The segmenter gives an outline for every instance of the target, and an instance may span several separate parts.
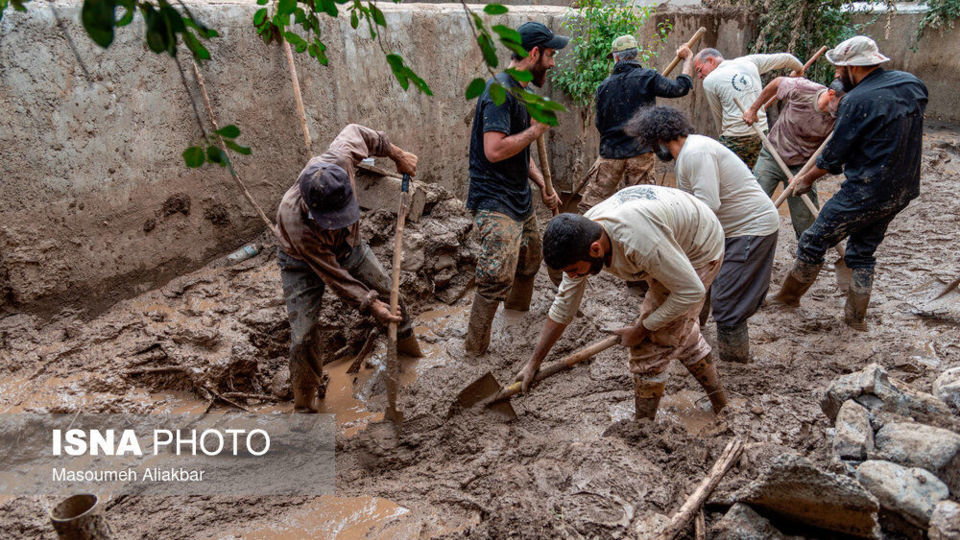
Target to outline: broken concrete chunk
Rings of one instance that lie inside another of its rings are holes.
[[[787,454],[775,459],[768,470],[758,479],[741,490],[736,497],[738,501],[748,503],[765,515],[773,515],[795,523],[864,538],[878,538],[880,533],[877,517],[879,505],[876,499],[859,484],[850,478],[820,470],[808,460],[796,454]]]
[[[361,208],[373,210],[384,209],[396,213],[399,208],[399,204],[401,189],[401,180],[396,174],[374,167],[359,167],[356,176],[357,188],[356,197]],[[426,202],[426,192],[419,182],[411,181],[407,198],[407,220],[413,222],[418,222],[422,216]]]
[[[948,430],[916,423],[905,423],[895,422],[884,425],[876,434],[874,451],[869,453],[870,459],[881,459],[907,466],[924,468],[931,472],[947,484],[951,491],[956,494],[960,493],[960,435]]]
[[[949,409],[932,395],[914,391],[904,384],[890,379],[884,369],[878,364],[871,364],[861,371],[837,377],[820,396],[821,409],[831,420],[835,420],[840,408],[845,401],[853,399],[870,410],[883,410],[913,417],[924,421],[952,416]]]
[[[791,537],[785,536],[766,519],[760,515],[749,506],[741,503],[736,503],[728,511],[713,527],[710,537],[719,540],[786,540]]]
[[[938,503],[932,513],[928,533],[929,540],[960,540],[960,504],[949,500],[945,500]]]
[[[849,399],[842,405],[836,418],[833,442],[834,453],[842,459],[861,460],[866,459],[868,450],[872,450],[874,442],[873,432],[870,422],[870,415],[866,408]]]
[[[960,367],[956,367],[944,371],[935,381],[933,385],[933,395],[942,401],[956,414],[960,415]]]
[[[919,528],[926,529],[936,504],[950,495],[947,486],[928,471],[917,467],[908,468],[888,461],[869,460],[858,466],[856,474],[857,480],[872,494],[878,499],[882,507],[902,517],[909,523]]]

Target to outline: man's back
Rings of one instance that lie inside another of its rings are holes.
[[[731,137],[755,136],[754,130],[742,120],[742,114],[733,100],[735,96],[745,107],[754,102],[759,95],[763,87],[760,75],[774,69],[786,68],[797,61],[792,55],[785,53],[778,54],[761,54],[749,55],[721,62],[702,82],[720,135]],[[765,111],[760,110],[758,114],[757,125],[765,132],[768,128]]]
[[[826,91],[826,87],[822,85],[801,77],[791,78],[780,78],[777,93],[777,99],[781,100],[781,109],[777,120],[770,131],[769,140],[785,163],[790,166],[803,165],[832,131],[835,119],[828,113],[821,112],[817,107],[817,98],[820,92]]]

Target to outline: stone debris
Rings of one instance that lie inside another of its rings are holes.
[[[727,512],[711,529],[710,538],[717,540],[785,540],[798,537],[786,536],[773,526],[770,522],[746,504],[736,503]]]
[[[861,461],[866,459],[868,451],[873,450],[874,436],[870,421],[870,414],[866,408],[852,400],[848,400],[843,403],[836,417],[833,444],[834,453],[841,459],[845,459]]]
[[[882,459],[906,466],[921,467],[928,470],[945,483],[955,495],[960,493],[960,435],[948,430],[916,423],[887,423],[876,434],[874,451],[869,453],[870,459]]]
[[[794,523],[865,538],[877,538],[880,534],[878,520],[879,502],[859,484],[851,478],[823,471],[807,459],[795,454],[781,455],[774,460],[768,470],[758,479],[741,490],[736,497],[738,501],[750,504],[765,515],[777,516]]]
[[[949,497],[948,487],[928,471],[917,467],[909,468],[887,461],[869,460],[858,466],[856,474],[857,480],[872,494],[877,498],[883,508],[902,517],[913,526],[926,529],[934,509],[938,502]]]
[[[933,395],[944,402],[955,414],[960,415],[960,367],[954,367],[943,372],[935,381],[933,385]]]
[[[929,540],[960,540],[960,504],[949,500],[945,500],[938,503],[932,512],[928,534]]]

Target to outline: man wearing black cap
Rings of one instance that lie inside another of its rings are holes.
[[[533,210],[532,195],[528,178],[539,186],[543,203],[552,208],[559,206],[559,197],[547,194],[541,173],[533,161],[529,149],[530,144],[548,130],[548,125],[533,121],[523,104],[509,90],[525,88],[528,83],[516,80],[505,71],[487,81],[487,88],[477,101],[472,128],[469,159],[470,183],[466,205],[473,213],[480,235],[481,251],[476,270],[476,290],[464,347],[470,353],[483,354],[489,345],[491,325],[500,301],[504,301],[507,309],[525,311],[529,309],[535,276],[542,260],[540,234]],[[514,53],[509,68],[530,71],[532,82],[539,87],[545,83],[546,71],[555,65],[553,57],[556,51],[566,46],[568,38],[555,35],[542,23],[528,22],[518,27],[526,58]],[[494,82],[507,90],[505,101],[498,106],[491,96],[490,88]]]
[[[382,300],[390,295],[391,280],[367,244],[359,237],[359,206],[355,196],[355,167],[364,157],[379,156],[392,158],[399,173],[415,174],[418,157],[390,143],[386,134],[355,124],[345,127],[322,155],[311,159],[281,201],[277,215],[278,260],[291,330],[290,377],[297,412],[315,412],[319,410],[317,399],[323,383],[323,362],[320,355],[322,344],[317,343],[315,329],[325,288],[329,285],[343,301],[371,314],[383,323],[398,322],[398,353],[414,356],[422,356],[405,309],[401,304],[402,317],[391,313],[389,305]]]

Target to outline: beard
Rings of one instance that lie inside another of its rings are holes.
[[[671,153],[661,145],[657,143],[654,148],[654,152],[659,160],[663,162],[668,162],[674,159]]]
[[[542,59],[538,59],[537,64],[530,69],[532,77],[532,83],[539,88],[542,88],[546,81],[547,68],[542,65]]]
[[[598,258],[591,257],[587,260],[589,260],[591,266],[589,271],[591,275],[596,275],[600,273],[603,268],[604,263],[604,259],[602,257]]]
[[[844,92],[849,92],[854,89],[855,85],[850,76],[849,70],[844,69],[838,78],[841,83],[843,87]]]

